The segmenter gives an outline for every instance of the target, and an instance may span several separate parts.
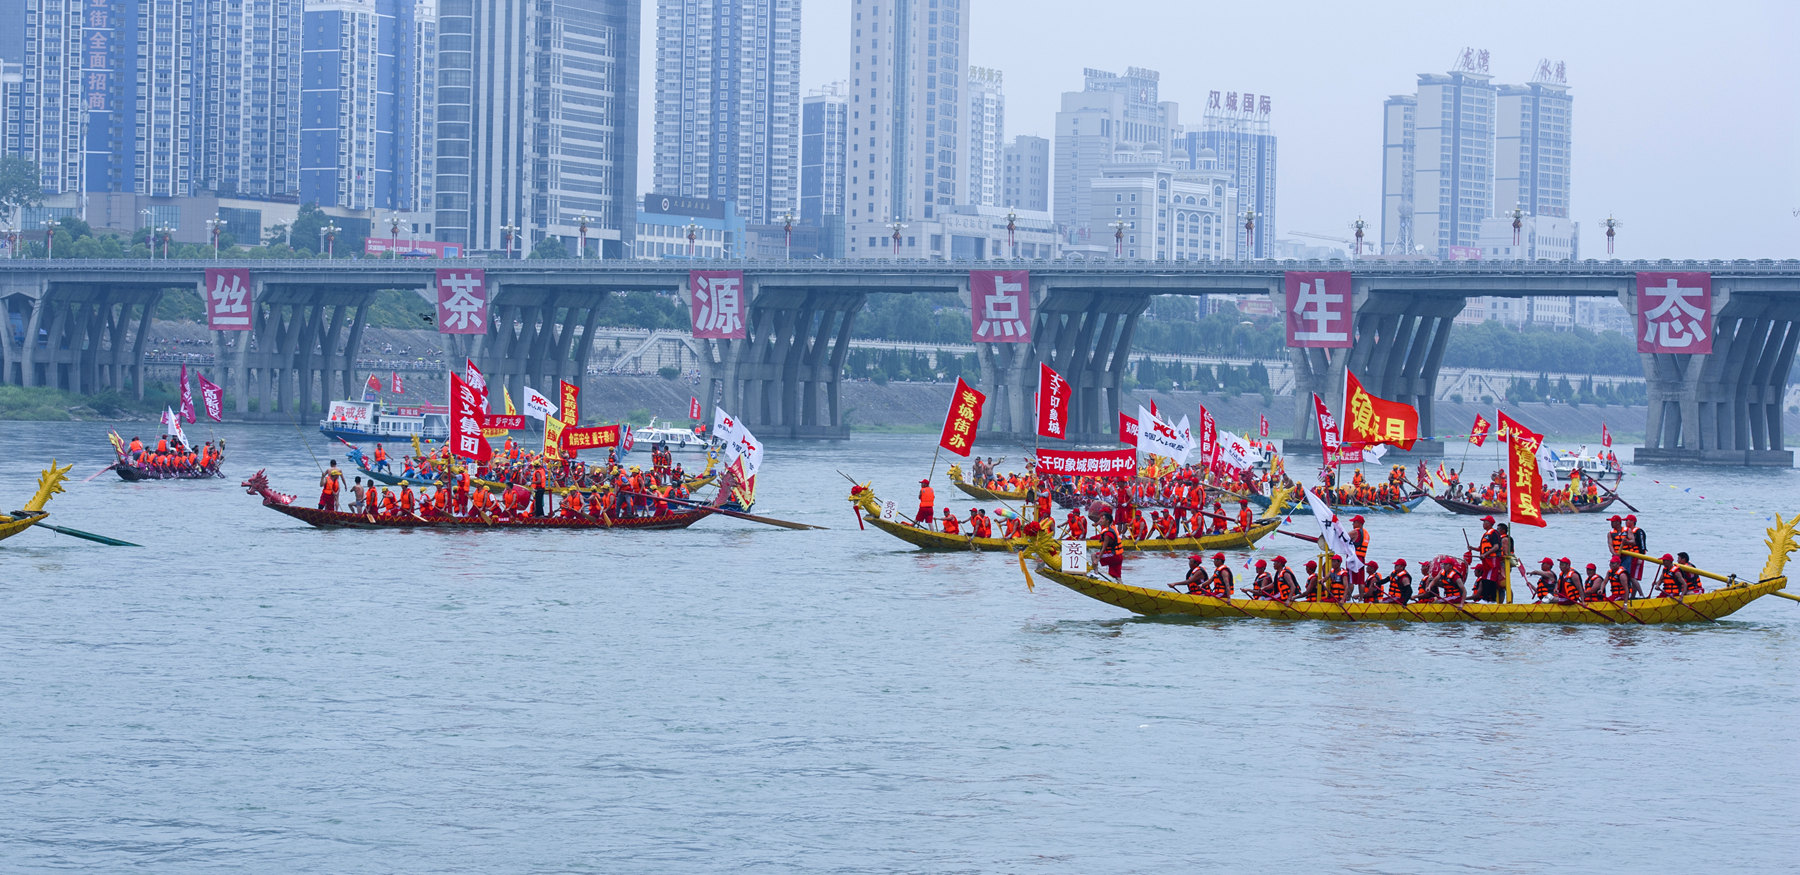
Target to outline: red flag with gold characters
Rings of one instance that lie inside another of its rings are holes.
[[[1502,412],[1498,414],[1500,434],[1507,438],[1508,454],[1507,491],[1510,521],[1516,525],[1521,524],[1542,527],[1546,526],[1539,503],[1542,487],[1537,455],[1543,443],[1543,435],[1533,432]]]
[[[1387,444],[1409,451],[1418,437],[1418,413],[1411,405],[1379,398],[1367,392],[1353,373],[1346,371],[1345,377],[1344,416],[1340,424],[1342,441],[1359,446]]]
[[[959,377],[949,408],[940,438],[940,447],[965,457],[969,456],[976,438],[977,429],[985,399],[983,394],[969,386]]]
[[[566,426],[573,427],[579,425],[579,403],[580,387],[567,381],[560,381],[560,392],[559,417]]]
[[[1482,447],[1489,433],[1491,425],[1482,415],[1478,414],[1475,419],[1468,439],[1470,443],[1477,447]]]

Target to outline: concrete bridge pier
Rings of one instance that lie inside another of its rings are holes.
[[[1435,388],[1453,321],[1466,304],[1466,298],[1443,294],[1375,291],[1367,294],[1356,314],[1356,325],[1361,341],[1351,352],[1347,366],[1372,394],[1408,404],[1418,410],[1420,435],[1438,435],[1434,414]],[[1414,453],[1442,454],[1442,442],[1419,443],[1414,445]],[[1329,400],[1335,411],[1339,403]]]
[[[593,348],[595,329],[609,295],[599,289],[496,283],[490,278],[489,330],[460,345],[464,357],[475,358],[490,386],[489,400],[492,412],[503,412],[503,393],[510,393],[516,404],[521,403],[525,385],[544,393],[554,406],[559,401],[560,383],[565,380],[585,388],[585,376]],[[450,358],[451,368],[460,372],[462,359]],[[442,335],[446,342],[459,335]]]
[[[855,316],[863,306],[867,294],[823,285],[772,285],[749,280],[746,291],[746,339],[693,341],[700,354],[704,422],[710,424],[714,405],[738,417],[761,438],[843,438],[849,436],[841,399],[841,380]],[[691,304],[691,292],[685,280],[678,289],[683,302]]]
[[[1792,467],[1793,453],[1785,448],[1782,419],[1784,391],[1800,340],[1800,305],[1791,289],[1774,289],[1764,281],[1715,279],[1713,287],[1714,337],[1711,353],[1703,355],[1641,354],[1648,386],[1649,404],[1645,444],[1636,451],[1635,461]],[[1634,288],[1624,288],[1619,294],[1635,325],[1637,297]]]
[[[15,279],[0,288],[0,384],[47,387],[84,394],[124,390],[129,384],[141,400],[143,393],[142,358],[149,325],[163,290],[158,286],[129,283],[62,283]],[[12,327],[15,316],[22,330],[15,338]]]
[[[373,289],[263,283],[253,279],[255,300],[251,332],[215,332],[216,361],[231,365],[212,378],[228,387],[239,415],[267,421],[290,420],[307,427],[335,396],[358,397],[359,379],[353,366]],[[254,401],[256,414],[249,412]]]
[[[1068,428],[1069,442],[1087,444],[1116,444],[1117,420],[1124,397],[1123,383],[1132,339],[1138,320],[1149,304],[1149,293],[1132,294],[1080,288],[1063,288],[1044,283],[1041,299],[1035,289],[1033,340],[1025,344],[978,343],[984,391],[989,395],[989,409],[999,414],[987,428],[994,434],[1008,434],[1020,440],[1032,440],[1036,433],[1035,397],[1039,379],[1039,362],[1048,364],[1068,381],[1072,392]]]

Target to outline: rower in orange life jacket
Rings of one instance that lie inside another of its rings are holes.
[[[1354,597],[1365,603],[1372,603],[1379,602],[1382,598],[1384,581],[1379,572],[1378,562],[1370,561],[1365,563],[1361,573],[1361,582],[1354,592]]]
[[[941,523],[944,534],[955,535],[959,534],[960,520],[948,507],[943,508]]]
[[[1556,590],[1558,578],[1554,568],[1554,563],[1551,558],[1546,557],[1541,560],[1541,569],[1533,573],[1531,582],[1534,601],[1542,602],[1549,598]]]
[[[399,515],[399,510],[397,502],[391,489],[383,489],[380,504],[380,511],[382,516],[387,517],[395,517]]]
[[[1226,564],[1226,557],[1224,553],[1215,553],[1213,558],[1214,568],[1210,581],[1210,586],[1208,594],[1221,599],[1231,599],[1234,594],[1234,575],[1232,569]]]
[[[1122,580],[1122,559],[1123,553],[1119,536],[1113,524],[1110,514],[1102,515],[1101,527],[1098,534],[1099,550],[1096,563],[1102,568],[1115,580]]]
[[[1411,573],[1407,569],[1407,561],[1403,558],[1396,558],[1393,563],[1394,570],[1386,578],[1387,585],[1383,600],[1387,603],[1405,605],[1411,598],[1413,590]]]
[[[1581,575],[1573,567],[1571,560],[1567,557],[1562,557],[1559,561],[1560,566],[1557,578],[1557,589],[1553,600],[1566,604],[1571,604],[1582,600],[1583,588]]]
[[[1073,540],[1087,539],[1087,522],[1078,511],[1071,510],[1068,515],[1066,535],[1068,539]]]
[[[1292,569],[1288,567],[1284,556],[1277,556],[1274,561],[1275,574],[1274,589],[1276,600],[1285,602],[1293,599],[1299,590],[1299,583]]]
[[[916,524],[922,527],[929,528],[935,512],[935,494],[928,479],[921,479],[918,497],[919,505],[914,518]]]
[[[1267,571],[1268,565],[1265,560],[1257,559],[1254,565],[1254,576],[1251,591],[1251,598],[1262,600],[1273,599],[1276,594],[1276,585],[1273,576]]]
[[[1360,563],[1366,564],[1370,538],[1368,531],[1364,527],[1365,523],[1364,516],[1356,515],[1351,518],[1352,530],[1348,535],[1348,539],[1354,550],[1356,556]],[[1350,573],[1350,585],[1359,592],[1363,589],[1364,579],[1364,571],[1360,570]]]
[[[398,508],[403,516],[411,516],[416,506],[414,494],[410,488],[409,481],[402,480],[400,484],[401,489],[398,500]]]
[[[1608,599],[1615,602],[1629,601],[1634,595],[1635,583],[1623,569],[1620,557],[1612,556],[1606,576],[1607,594]]]
[[[1238,520],[1239,530],[1245,532],[1250,531],[1252,523],[1252,517],[1248,501],[1244,499],[1240,499],[1240,508],[1238,514]]]
[[[373,470],[376,470],[385,472],[390,470],[388,455],[383,444],[378,443],[375,449],[373,457],[375,464]]]
[[[1180,583],[1169,585],[1180,593],[1185,586],[1185,592],[1194,595],[1208,595],[1210,590],[1210,576],[1204,565],[1204,558],[1199,554],[1191,554],[1189,558],[1189,563],[1186,575]]]
[[[343,479],[341,471],[337,468],[336,459],[331,459],[327,470],[321,475],[321,493],[318,507],[323,510],[338,511],[338,498],[343,485]]]

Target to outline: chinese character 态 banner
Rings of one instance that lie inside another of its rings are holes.
[[[1640,353],[1709,354],[1712,350],[1712,294],[1710,274],[1705,272],[1639,272],[1637,276],[1637,348]]]
[[[1352,277],[1348,271],[1338,272],[1286,272],[1284,277],[1286,344],[1290,347],[1349,348],[1353,346],[1352,329]]]
[[[481,269],[438,269],[436,273],[437,326],[439,334],[485,334],[488,326],[488,294],[485,285],[485,271]]]
[[[706,271],[690,271],[689,283],[691,292],[691,330],[695,339],[747,339],[746,311],[747,305],[743,281],[743,272],[738,270],[722,270]]]
[[[1040,378],[1037,396],[1038,410],[1037,435],[1044,437],[1066,439],[1072,391],[1069,383],[1047,364],[1040,363]]]
[[[1343,441],[1359,447],[1380,444],[1394,445],[1409,451],[1418,437],[1418,413],[1411,405],[1379,398],[1367,392],[1352,372],[1345,371],[1345,402],[1341,427]]]
[[[972,339],[976,342],[1024,343],[1031,341],[1031,317],[1029,272],[1024,270],[984,271],[970,272]]]
[[[1130,449],[1109,451],[1074,451],[1038,450],[1036,454],[1037,471],[1048,474],[1118,479],[1137,477],[1136,452]]]
[[[211,268],[204,271],[204,295],[209,331],[247,331],[253,328],[253,298],[250,271],[242,268],[224,269]]]
[[[977,429],[986,397],[959,378],[946,417],[940,438],[940,447],[964,457],[969,456],[977,435]]]

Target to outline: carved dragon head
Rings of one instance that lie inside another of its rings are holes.
[[[879,519],[881,512],[881,508],[878,500],[872,490],[870,483],[853,484],[847,500],[863,512],[865,517]]]
[[[1288,505],[1293,498],[1294,489],[1284,484],[1272,489],[1269,506],[1265,510],[1262,516],[1264,520],[1280,518],[1287,509]]]
[[[23,510],[30,512],[41,511],[52,495],[64,492],[63,484],[73,465],[57,466],[54,458],[48,468],[40,473],[37,489],[32,498],[24,505]]]
[[[952,464],[947,471],[948,477],[953,481],[964,481],[964,474],[959,464]]]
[[[1796,528],[1800,526],[1800,513],[1785,521],[1778,513],[1774,518],[1775,525],[1767,530],[1766,544],[1770,550],[1770,556],[1761,573],[1761,579],[1765,581],[1783,575],[1786,561],[1789,553],[1800,548],[1800,542],[1796,538]]]
[[[288,505],[294,500],[295,496],[283,494],[271,489],[264,469],[260,469],[241,484],[249,495],[260,495],[266,503]]]

